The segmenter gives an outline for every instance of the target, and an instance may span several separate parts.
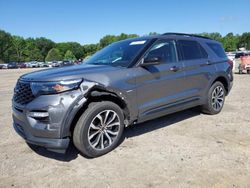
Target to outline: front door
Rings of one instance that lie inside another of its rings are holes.
[[[148,58],[148,59],[156,57],[160,59],[160,64],[156,65],[149,65],[142,67],[138,67],[136,79],[137,89],[137,101],[139,112],[139,118],[146,116],[153,117],[162,112],[166,110],[167,107],[173,105],[179,101],[183,100],[185,97],[185,89],[186,91],[185,82],[185,74],[183,70],[183,64],[178,61],[175,42],[176,41],[167,39],[157,41],[148,51],[145,55],[144,59]]]

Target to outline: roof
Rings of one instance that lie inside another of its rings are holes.
[[[180,33],[163,33],[165,34],[156,35],[152,35],[139,37],[126,39],[124,40],[130,41],[139,40],[143,40],[158,39],[171,38],[184,39],[188,38],[192,39],[196,39],[196,40],[198,39],[207,40],[215,42],[217,42],[217,41],[212,39],[208,37],[192,34]]]

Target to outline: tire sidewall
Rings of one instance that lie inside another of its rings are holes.
[[[86,114],[86,110],[83,114],[80,119],[82,124],[80,130],[80,147],[82,148],[77,148],[85,154],[90,157],[95,157],[103,155],[114,149],[118,144],[121,138],[124,128],[124,118],[123,113],[119,106],[111,102],[99,102],[89,111]],[[119,130],[119,132],[116,138],[112,144],[108,147],[102,150],[97,150],[93,148],[90,144],[88,140],[88,133],[90,125],[93,119],[96,115],[105,110],[112,110],[117,113],[121,123]]]
[[[208,97],[208,106],[209,110],[212,114],[216,114],[220,113],[223,108],[225,101],[225,96],[226,92],[223,84],[222,83],[217,81],[217,82],[214,83],[209,90]],[[215,88],[219,86],[223,88],[224,95],[223,96],[223,102],[222,106],[219,110],[215,110],[212,106],[212,94]]]

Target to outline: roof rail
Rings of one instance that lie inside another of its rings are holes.
[[[181,36],[194,37],[202,38],[207,39],[214,40],[208,37],[197,35],[193,34],[179,33],[165,33],[161,35],[176,35]]]

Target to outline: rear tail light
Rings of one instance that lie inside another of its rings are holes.
[[[233,69],[234,64],[232,60],[228,60],[227,62],[230,66],[231,69]]]

